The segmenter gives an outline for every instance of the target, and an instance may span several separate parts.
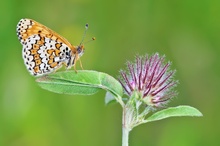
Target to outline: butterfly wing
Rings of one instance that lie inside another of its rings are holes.
[[[17,35],[23,47],[22,55],[23,55],[24,62],[29,72],[33,75],[38,76],[46,74],[53,72],[64,64],[69,67],[71,61],[74,60],[75,55],[73,55],[75,50],[75,48],[64,38],[45,26],[33,20],[29,19],[21,19],[18,24],[17,27]]]

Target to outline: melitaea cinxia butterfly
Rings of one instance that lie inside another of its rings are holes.
[[[19,40],[23,47],[22,55],[24,60],[24,62],[28,70],[31,74],[35,76],[39,76],[47,74],[54,72],[64,64],[67,68],[68,69],[75,65],[76,61],[83,55],[84,51],[84,47],[81,42],[79,46],[74,46],[70,43],[63,37],[59,35],[55,32],[43,25],[33,20],[29,19],[21,19],[17,25],[17,35]],[[86,24],[86,29],[88,28],[88,24]]]

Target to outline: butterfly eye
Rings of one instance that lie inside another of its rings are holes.
[[[77,53],[80,54],[82,49],[81,48],[79,45],[77,48]]]
[[[85,49],[83,45],[79,46],[77,46],[77,53],[79,54],[83,54]]]

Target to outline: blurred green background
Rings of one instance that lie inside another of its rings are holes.
[[[56,94],[42,89],[36,84],[34,77],[30,76],[24,65],[21,53],[22,47],[16,36],[16,25],[21,18],[31,18],[49,27],[68,39],[73,45],[78,45],[82,39],[85,23],[89,23],[90,27],[85,40],[95,36],[98,40],[87,44],[85,53],[81,60],[85,69],[101,71],[117,77],[120,69],[125,67],[126,60],[134,60],[134,55],[158,52],[166,55],[166,59],[173,62],[171,68],[177,70],[176,77],[180,82],[177,88],[179,95],[171,102],[169,106],[188,105],[196,107],[205,115],[201,118],[184,117],[168,119],[139,126],[130,133],[130,146],[195,146],[220,145],[219,137],[220,133],[220,118],[218,113],[220,109],[220,62],[219,58],[220,52],[220,1],[216,0],[133,0],[65,0],[61,1],[55,0],[51,1],[45,0],[32,1],[28,0],[1,0],[0,5],[0,38],[1,42],[0,55],[1,68],[0,79],[0,146],[121,146],[121,107],[117,104],[104,106],[104,90],[92,96],[73,96]]]

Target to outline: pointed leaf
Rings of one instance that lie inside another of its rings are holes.
[[[152,115],[146,119],[146,122],[150,122],[160,120],[171,117],[189,116],[202,116],[202,113],[200,111],[193,107],[189,106],[182,105],[182,106],[175,107],[171,107],[157,112]]]
[[[44,89],[57,93],[65,94],[69,94],[73,95],[77,94],[84,95],[88,95],[93,94],[97,92],[101,89],[104,89],[110,92],[114,95],[119,97],[123,95],[123,89],[121,85],[116,79],[109,75],[105,73],[94,71],[85,70],[81,70],[76,73],[75,71],[70,71],[58,72],[41,77],[36,80],[40,86]]]

